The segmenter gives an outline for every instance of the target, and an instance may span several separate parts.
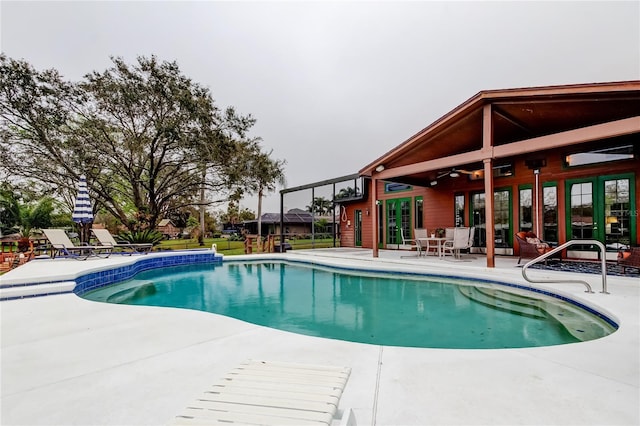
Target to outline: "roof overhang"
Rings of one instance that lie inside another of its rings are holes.
[[[486,159],[500,159],[516,155],[596,140],[640,133],[640,81],[601,83],[485,91],[480,92],[427,127],[361,169],[359,173],[364,176],[421,186],[425,186],[443,170],[477,165]],[[487,117],[491,117],[490,144],[483,140],[488,131],[483,127]]]

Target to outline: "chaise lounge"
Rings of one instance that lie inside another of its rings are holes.
[[[117,241],[107,229],[92,228],[93,233],[99,242],[101,246],[112,247],[114,250],[119,249],[130,254],[137,253],[148,253],[154,245],[150,243],[131,243],[127,241]]]
[[[91,256],[97,256],[104,253],[108,258],[114,248],[105,246],[91,246],[87,245],[75,246],[69,238],[64,230],[60,229],[43,229],[42,231],[51,244],[52,249],[52,258],[56,258],[56,256],[60,255],[73,258],[77,260],[85,260]]]

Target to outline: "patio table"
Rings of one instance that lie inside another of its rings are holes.
[[[430,243],[435,243],[437,250],[436,252],[439,258],[444,258],[443,243],[448,239],[444,237],[437,237],[433,236],[435,237],[418,238],[418,243],[422,246],[426,248],[422,251],[425,251],[425,256],[427,256],[430,248]]]

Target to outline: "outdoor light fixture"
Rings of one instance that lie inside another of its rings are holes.
[[[430,183],[431,186],[433,186],[437,185],[438,181],[437,183],[437,180],[432,180]]]
[[[383,171],[384,169],[385,171],[385,166],[382,164],[378,165],[375,169],[375,171],[379,173]]]
[[[456,171],[455,170],[449,173],[449,175],[450,177],[455,178],[459,177],[461,175]]]

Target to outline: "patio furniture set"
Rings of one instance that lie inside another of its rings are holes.
[[[78,260],[85,260],[90,257],[95,256],[108,257],[114,252],[131,255],[135,253],[148,253],[154,246],[150,243],[135,244],[125,241],[117,241],[107,229],[91,229],[97,241],[97,245],[82,244],[76,245],[63,229],[42,229],[45,239],[29,239],[29,249],[19,251],[15,241],[3,241],[0,250],[0,272],[6,272],[33,259],[42,254],[48,255],[52,258],[61,257],[72,258]]]
[[[475,232],[475,227],[453,227],[445,229],[445,237],[439,236],[435,233],[429,234],[426,228],[418,228],[414,229],[414,239],[406,239],[401,229],[402,243],[416,248],[419,256],[423,255],[427,256],[431,253],[443,260],[446,255],[451,255],[454,260],[461,260],[461,251],[470,249],[473,245]]]

